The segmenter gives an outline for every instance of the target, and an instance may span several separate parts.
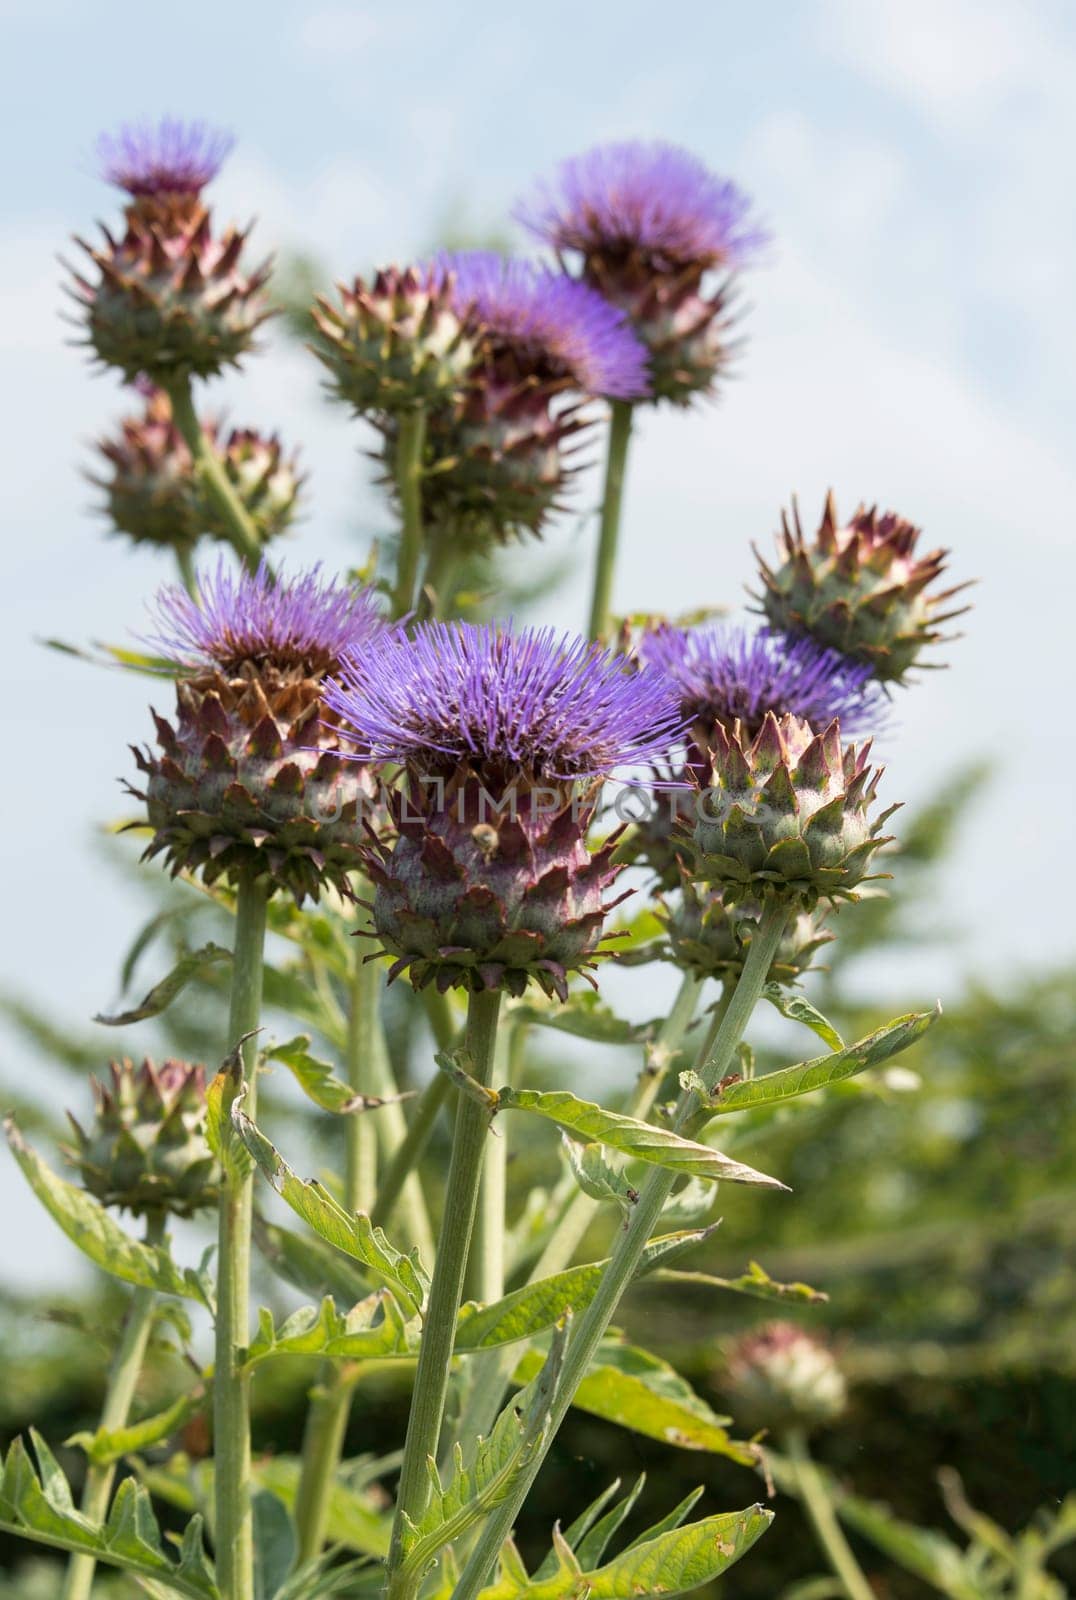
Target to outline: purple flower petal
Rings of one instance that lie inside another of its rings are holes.
[[[233,135],[199,121],[187,122],[164,117],[159,123],[142,122],[123,124],[116,134],[101,134],[97,144],[97,155],[102,177],[134,196],[152,196],[164,193],[197,193],[215,177],[234,144]]]

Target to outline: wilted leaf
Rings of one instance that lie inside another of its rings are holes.
[[[661,1269],[655,1275],[656,1280],[669,1283],[721,1289],[745,1294],[765,1300],[792,1301],[807,1303],[822,1303],[828,1301],[828,1295],[802,1282],[784,1283],[773,1280],[758,1262],[750,1261],[747,1272],[736,1278],[729,1279],[705,1273],[671,1269]]]
[[[803,995],[780,984],[767,983],[761,993],[785,1018],[803,1024],[829,1045],[832,1050],[838,1051],[844,1048],[844,1042],[839,1032]]]
[[[131,1425],[113,1430],[98,1428],[95,1433],[78,1432],[65,1442],[70,1446],[81,1448],[92,1462],[105,1467],[133,1454],[138,1454],[167,1440],[208,1405],[209,1392],[200,1386],[193,1391],[180,1397],[164,1410]]]
[[[231,952],[211,942],[199,949],[184,956],[168,974],[149,991],[137,1007],[114,1015],[98,1014],[94,1020],[106,1026],[125,1026],[159,1015],[172,1003],[187,985],[209,967],[232,960]]]
[[[322,1109],[337,1114],[346,1114],[376,1109],[388,1103],[385,1099],[358,1094],[345,1082],[336,1076],[330,1063],[321,1060],[308,1053],[311,1041],[309,1035],[298,1035],[293,1039],[268,1049],[265,1053],[268,1060],[278,1061],[287,1066],[309,1098]],[[394,1098],[403,1099],[409,1097],[402,1095]]]

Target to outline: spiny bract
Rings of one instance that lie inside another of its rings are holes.
[[[721,894],[695,884],[688,873],[683,875],[680,893],[664,905],[659,913],[665,932],[669,959],[676,965],[704,977],[712,976],[724,981],[733,980],[741,973],[761,916],[761,906],[755,901],[727,904]],[[835,936],[823,928],[821,914],[798,910],[789,920],[768,975],[768,982],[792,985],[811,968],[815,954]]]

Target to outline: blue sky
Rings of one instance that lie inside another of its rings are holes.
[[[0,644],[10,756],[2,804],[9,908],[1,949],[5,978],[83,1018],[115,998],[116,968],[139,904],[86,849],[95,820],[119,816],[127,743],[146,735],[145,683],[81,667],[33,646],[33,635],[123,640],[162,568],[104,538],[80,474],[88,441],[122,410],[118,388],[64,343],[55,253],[118,203],[91,171],[94,135],[128,116],[190,113],[232,126],[240,143],[214,193],[220,216],[256,214],[263,247],[309,247],[335,275],[428,247],[446,217],[501,227],[515,196],[559,157],[606,138],[662,136],[685,144],[752,191],[776,238],[770,262],[749,279],[748,343],[738,376],[718,408],[643,418],[633,456],[617,603],[668,609],[738,598],[751,575],[750,540],[766,544],[792,491],[812,516],[832,483],[842,507],[877,498],[925,526],[925,541],[953,547],[953,574],[982,580],[951,666],[904,699],[884,747],[889,798],[915,798],[964,758],[994,756],[999,771],[938,894],[945,917],[970,929],[969,953],[909,960],[900,985],[954,988],[969,964],[996,976],[1073,955],[1071,887],[1058,883],[1056,835],[1072,818],[1071,617],[1075,584],[1072,435],[1076,26],[1069,10],[1048,0],[812,0],[779,6],[552,1],[530,11],[487,3],[400,6],[247,4],[144,8],[67,0],[0,0],[6,40],[4,217],[0,223],[0,351],[14,408],[6,426],[7,581],[0,587]],[[383,508],[363,479],[360,428],[322,403],[312,360],[278,345],[217,389],[236,421],[276,426],[305,449],[313,496],[295,555],[341,563],[360,554],[355,529],[384,526]],[[574,517],[549,542],[588,561],[593,531]],[[553,620],[582,625],[585,577],[550,604]]]

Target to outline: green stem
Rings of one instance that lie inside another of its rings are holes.
[[[243,1356],[249,1340],[249,1284],[253,1177],[226,1168],[219,1211],[217,1307],[214,1368],[215,1542],[218,1586],[223,1600],[253,1600],[253,1536],[250,1463],[250,1410],[249,1377],[243,1370]],[[228,1047],[260,1027],[268,889],[264,881],[244,878],[238,888]],[[249,1036],[241,1048],[241,1071],[228,1077],[222,1113],[226,1154],[232,1102],[245,1083],[245,1110],[254,1117],[256,1108],[257,1039]]]
[[[452,526],[441,524],[429,532],[429,553],[424,572],[420,608],[423,619],[443,620],[451,610],[455,596],[461,555],[458,539],[454,538]]]
[[[393,596],[393,614],[397,619],[410,612],[414,605],[416,584],[423,546],[422,483],[423,458],[426,433],[426,415],[424,409],[420,407],[400,417],[395,456],[395,476],[401,511],[401,529],[396,580]]]
[[[311,1399],[304,1432],[300,1474],[294,1513],[302,1563],[319,1557],[325,1542],[332,1492],[343,1451],[355,1379],[332,1361],[323,1366],[320,1386]],[[364,962],[362,949],[356,949],[350,988],[345,1059],[347,1084],[357,1094],[377,1094],[371,1071],[379,1026],[380,971],[374,962]],[[380,1113],[360,1111],[345,1117],[344,1204],[350,1212],[369,1211],[376,1191],[378,1148],[374,1117]],[[355,888],[361,897],[368,887],[360,882]]]
[[[152,1328],[156,1299],[155,1290],[142,1287],[132,1294],[125,1319],[121,1341],[111,1366],[99,1423],[101,1430],[112,1431],[126,1426]],[[88,1465],[80,1509],[83,1515],[95,1523],[103,1523],[106,1517],[117,1468],[116,1464],[100,1465],[92,1462]],[[90,1600],[96,1564],[92,1557],[74,1554],[69,1560],[62,1592],[62,1600]],[[146,1229],[146,1243],[156,1245],[163,1241],[167,1219],[164,1211],[149,1214]]]
[[[822,1550],[849,1600],[874,1600],[874,1592],[865,1577],[845,1537],[819,1471],[810,1455],[805,1436],[800,1429],[792,1429],[785,1436],[785,1452],[793,1467],[797,1495],[808,1517]]]
[[[628,401],[614,400],[611,405],[604,492],[589,625],[589,636],[599,639],[607,636],[611,621],[610,610],[618,543],[626,464],[633,418],[633,405]]]
[[[474,1600],[484,1585],[551,1443],[600,1345],[622,1295],[636,1273],[645,1248],[676,1180],[676,1174],[657,1167],[645,1183],[600,1281],[597,1292],[572,1333],[553,1403],[544,1447],[528,1467],[506,1501],[492,1513],[453,1593],[453,1600]],[[707,1089],[712,1089],[726,1072],[763,989],[789,916],[785,904],[772,901],[765,909],[741,975],[721,1021],[708,1056],[700,1055],[698,1071]],[[672,1128],[681,1133],[691,1122],[699,1105],[695,1093],[681,1092]]]
[[[398,1098],[398,1087],[393,1071],[383,1030],[379,1027],[374,1049],[372,1078],[375,1093],[387,1102],[375,1112],[375,1130],[386,1167],[394,1160],[399,1149],[406,1142],[409,1130],[403,1107]],[[404,1177],[397,1204],[398,1226],[410,1246],[417,1248],[424,1263],[431,1268],[435,1257],[435,1244],[421,1174],[414,1164]]]
[[[252,571],[256,571],[262,558],[262,549],[255,523],[243,505],[230,481],[219,457],[204,432],[194,407],[190,378],[179,378],[168,389],[174,423],[187,445],[204,490],[211,498],[226,527],[229,540],[244,563]]]
[[[404,1516],[417,1523],[425,1508],[429,1496],[428,1458],[436,1458],[444,1413],[455,1332],[478,1195],[481,1168],[489,1129],[489,1110],[469,1093],[460,1091],[438,1252],[425,1316],[402,1465],[388,1567],[387,1600],[411,1600],[420,1577],[401,1572]],[[490,1086],[501,997],[499,991],[484,991],[470,995],[465,1045],[476,1084]]]
[[[629,1116],[647,1118],[693,1018],[704,982],[690,973],[685,973],[675,1000],[655,1039],[647,1047],[644,1066],[627,1109]],[[504,1403],[517,1358],[512,1346],[482,1357],[482,1383],[469,1386],[456,1432],[468,1456],[478,1438],[487,1436]],[[571,1181],[569,1199],[528,1280],[532,1284],[569,1267],[598,1209],[598,1205]]]
[[[193,547],[189,545],[176,545],[175,550],[176,560],[180,578],[187,593],[197,601],[198,597],[198,589]]]

